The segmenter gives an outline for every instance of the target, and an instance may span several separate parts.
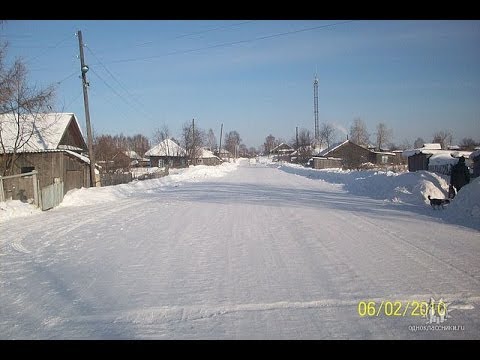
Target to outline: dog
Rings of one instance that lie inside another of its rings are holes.
[[[429,194],[428,197],[428,198],[433,209],[440,209],[441,206],[443,210],[444,209],[444,205],[451,203],[449,199],[443,199],[431,198]]]

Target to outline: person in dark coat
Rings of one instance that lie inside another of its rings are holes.
[[[462,187],[470,182],[470,173],[468,168],[465,163],[465,159],[462,155],[458,161],[458,163],[453,166],[451,172],[450,185],[454,187],[457,193]]]

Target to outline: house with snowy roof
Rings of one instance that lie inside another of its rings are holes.
[[[480,148],[478,148],[470,154],[469,158],[472,162],[473,173],[473,177],[477,177],[480,176]]]
[[[285,143],[281,143],[275,147],[271,150],[270,149],[270,154],[274,155],[273,159],[278,160],[286,161],[290,161],[290,157],[291,155],[295,150],[289,145]]]
[[[206,148],[202,148],[199,154],[198,158],[195,159],[195,165],[206,165],[213,166],[221,164],[223,161],[212,152]]]
[[[467,158],[466,165],[471,167],[473,162],[468,159],[472,151],[442,150],[441,148],[441,144],[437,143],[426,143],[420,148],[412,149],[403,151],[402,156],[408,160],[408,170],[412,172],[421,170],[425,170],[439,173],[449,175],[452,166],[458,162],[458,158],[462,156]]]
[[[128,150],[123,153],[130,159],[130,166],[135,167],[142,167],[149,166],[150,162],[151,161],[147,158],[139,156],[136,151],[130,150]]]
[[[8,175],[27,173],[36,170],[40,188],[41,189],[54,183],[64,182],[64,194],[73,188],[90,187],[89,165],[91,160],[83,153],[88,150],[76,116],[72,113],[47,113],[45,114],[34,114],[17,117],[11,114],[0,115],[0,166],[4,169],[5,162],[15,158],[14,167]],[[4,190],[7,198],[18,199],[22,197],[33,198],[33,186],[23,186],[21,181],[17,179],[4,180]]]
[[[166,139],[161,142],[150,149],[145,153],[145,157],[150,160],[150,166],[154,167],[158,167],[162,168],[167,166],[175,168],[187,166],[186,152],[184,148],[183,148],[171,139]]]

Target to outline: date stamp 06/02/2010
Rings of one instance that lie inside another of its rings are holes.
[[[408,301],[393,300],[371,301],[360,301],[357,306],[357,312],[360,317],[377,317],[381,316],[394,317],[405,317],[409,316],[414,317],[419,317],[430,318],[434,322],[443,322],[448,316],[448,304],[441,299],[437,302],[432,298],[429,302],[425,301],[412,300]]]

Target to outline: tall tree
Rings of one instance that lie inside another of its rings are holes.
[[[27,79],[28,72],[25,64],[21,59],[17,59],[10,68],[6,68],[4,64],[4,58],[6,54],[6,47],[0,44],[0,153],[3,153],[1,168],[1,174],[6,175],[13,173],[20,149],[27,143],[36,131],[40,131],[44,133],[48,132],[48,125],[43,120],[47,113],[51,110],[54,97],[54,86],[39,89],[28,84]]]
[[[450,144],[451,146],[452,140],[453,142],[453,137],[452,133],[448,130],[442,130],[434,133],[432,142],[435,143],[440,143],[442,149],[447,149]]]
[[[393,136],[393,130],[388,128],[386,124],[384,123],[379,123],[376,128],[376,146],[378,150],[382,150],[391,140]]]
[[[279,143],[276,139],[272,134],[269,134],[265,139],[264,146],[263,144],[264,149],[264,153],[265,155],[269,155],[272,149],[276,147]]]
[[[420,148],[422,148],[425,143],[424,139],[420,137],[419,137],[414,141],[414,145],[413,145],[415,149]]]
[[[140,157],[143,157],[146,151],[148,151],[150,147],[150,145],[149,141],[147,137],[141,134],[135,134],[135,135],[127,137],[128,143],[128,149],[131,150],[135,151]]]
[[[328,123],[322,123],[319,130],[320,143],[328,148],[334,143],[336,135],[336,130],[334,126]]]
[[[216,150],[217,146],[217,140],[213,130],[210,128],[207,134],[206,139],[206,145],[209,149],[212,152]]]
[[[359,145],[367,147],[369,144],[369,134],[365,123],[362,119],[358,118],[356,118],[350,128],[350,140],[355,143]]]
[[[477,145],[477,143],[471,138],[463,138],[460,144],[461,149],[467,151],[473,151]]]
[[[306,163],[311,156],[313,150],[311,145],[313,140],[313,137],[309,130],[308,130],[304,128],[300,129],[298,133],[298,137],[297,162],[300,163]]]
[[[195,126],[192,121],[188,121],[183,124],[181,135],[181,142],[185,149],[187,154],[187,158],[191,161],[192,165],[196,163],[196,159],[201,155],[202,150],[205,140],[205,135],[204,131],[199,128],[196,123]]]
[[[234,130],[229,132],[225,135],[225,149],[227,150],[235,156],[236,154],[238,157],[238,147],[240,144],[242,140],[238,132]]]

